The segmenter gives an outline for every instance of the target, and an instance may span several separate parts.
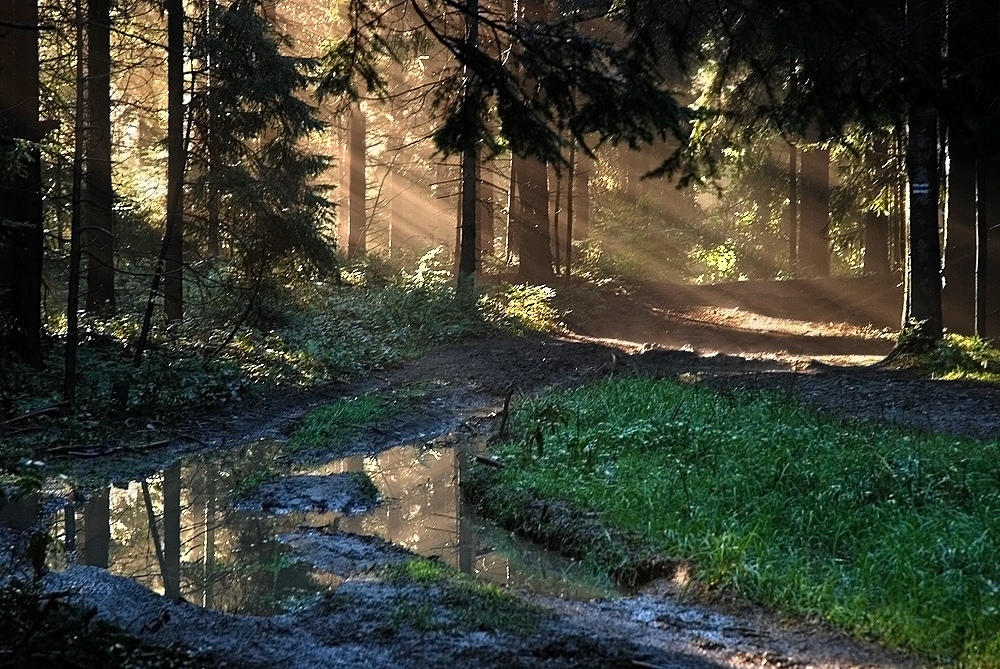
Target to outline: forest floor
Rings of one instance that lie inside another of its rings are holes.
[[[275,617],[235,616],[161,598],[135,583],[92,567],[77,566],[50,576],[52,589],[78,588],[78,602],[98,608],[99,615],[158,645],[174,643],[206,653],[207,661],[235,667],[808,667],[916,667],[927,662],[844,636],[818,621],[791,620],[720,594],[693,602],[677,598],[678,584],[671,580],[652,581],[628,597],[584,602],[527,593],[518,595],[540,607],[534,631],[426,622],[462,619],[463,611],[437,585],[372,579],[370,566],[399,562],[400,549],[376,542],[360,547],[355,541],[303,527],[291,541],[302,558],[321,566],[336,561],[346,582],[320,605]],[[692,380],[717,387],[769,387],[793,394],[808,406],[849,418],[980,438],[1000,437],[1000,389],[984,384],[927,380],[907,372],[862,367],[892,349],[892,332],[859,323],[798,320],[772,310],[755,308],[748,300],[703,300],[649,291],[625,296],[588,314],[585,323],[568,318],[569,330],[561,335],[478,340],[441,347],[413,361],[363,381],[276,396],[233,414],[196,417],[175,429],[176,436],[197,434],[201,446],[224,448],[258,439],[287,436],[309,408],[366,392],[421,387],[422,410],[388,422],[379,431],[330,455],[377,452],[392,446],[451,433],[485,434],[493,429],[507,395],[531,395],[614,375],[643,374]],[[165,465],[182,450],[168,449],[129,460],[107,460],[100,467],[124,476]]]

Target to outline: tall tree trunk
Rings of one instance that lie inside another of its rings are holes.
[[[552,242],[554,265],[556,275],[562,274],[562,248],[561,241],[562,237],[560,229],[562,209],[562,200],[563,198],[562,187],[563,180],[559,172],[551,171],[551,182],[554,186],[552,213]]]
[[[955,128],[949,133],[949,161],[947,197],[948,201],[946,228],[945,263],[944,267],[945,279],[942,295],[942,309],[943,321],[950,332],[971,336],[975,331],[975,275],[977,200],[976,185],[976,149],[969,137]]]
[[[367,220],[366,209],[367,182],[366,177],[366,116],[359,106],[352,106],[349,127],[349,211],[348,258],[358,258],[366,253]]]
[[[519,234],[519,278],[527,283],[542,284],[550,282],[553,276],[549,229],[549,197],[546,165],[534,158],[515,158],[521,227]]]
[[[801,197],[798,254],[799,269],[804,276],[823,277],[830,275],[829,207],[830,203],[830,155],[827,149],[813,149],[801,152],[800,193]]]
[[[0,334],[0,353],[9,352],[19,356],[23,361],[37,365],[41,363],[41,325],[42,265],[44,243],[41,186],[40,153],[36,147],[31,149],[28,161],[20,175],[7,182],[0,183],[0,218],[25,224],[17,229],[5,229],[0,237],[0,312],[8,318],[10,327]],[[0,79],[0,109],[4,110],[6,126],[1,133],[6,136],[36,142],[42,140],[43,130],[39,122],[39,76],[38,31],[32,28],[38,24],[37,3],[31,0],[0,0],[0,19],[9,25],[0,26],[0,62],[17,64],[5,69]]]
[[[66,317],[67,321],[67,331],[64,357],[63,400],[71,406],[75,401],[77,367],[79,292],[81,256],[82,200],[85,122],[84,95],[84,20],[82,0],[75,0],[76,40],[76,97],[74,127],[74,140],[70,242],[70,260]]]
[[[185,157],[184,120],[184,17],[183,0],[166,0],[165,4],[168,15],[168,138],[167,218],[166,222],[163,277],[164,312],[167,322],[182,320],[184,307],[183,254],[184,227],[183,208],[183,188]]]
[[[576,162],[576,147],[575,144],[571,147],[569,161],[569,168],[567,182],[566,209],[566,226],[565,275],[568,280],[571,275],[573,258],[573,244],[575,205],[574,201],[575,197]]]
[[[464,123],[467,134],[466,140],[467,144],[462,156],[461,233],[458,274],[459,291],[465,298],[472,299],[474,295],[477,266],[477,225],[479,180],[481,159],[478,144],[474,143],[473,129],[477,126],[478,119],[474,116],[479,108],[473,73],[466,68],[463,112],[465,116]],[[479,16],[479,0],[466,0],[466,47],[470,53],[478,48]]]
[[[115,309],[115,290],[112,164],[111,102],[110,0],[88,0],[87,104],[88,120],[86,164],[86,183],[87,205],[85,211],[86,231],[82,240],[88,263],[87,275],[86,306],[88,311],[111,315]]]
[[[941,308],[941,264],[939,233],[939,119],[933,109],[913,107],[910,111],[907,124],[906,163],[909,192],[907,243],[907,260],[903,320],[905,336],[897,347],[897,352],[918,353],[932,348],[943,336]],[[943,18],[940,4],[933,2],[924,4],[919,13],[907,14],[907,24],[910,50],[931,62],[937,61],[941,46]]]
[[[540,284],[550,282],[553,276],[550,240],[549,209],[549,192],[547,180],[547,166],[536,158],[517,158],[516,168],[521,215],[519,278],[528,283]],[[541,0],[524,0],[520,3],[523,13],[523,19],[530,22],[544,21],[547,17],[545,3]]]
[[[798,170],[797,149],[794,144],[789,143],[788,180],[788,191],[789,203],[786,212],[785,223],[786,237],[788,244],[788,256],[789,260],[788,267],[790,273],[795,274],[798,266],[799,218]]]
[[[520,254],[520,232],[523,227],[521,220],[520,195],[518,189],[517,165],[518,159],[512,156],[510,167],[507,207],[506,263],[510,264],[512,257]]]
[[[590,179],[594,160],[587,155],[582,155],[578,163],[575,175],[574,195],[575,199],[574,211],[575,215],[574,222],[574,238],[584,240],[588,238],[590,234],[591,211],[590,192]]]
[[[208,190],[207,249],[209,257],[216,258],[222,253],[222,234],[220,220],[220,189],[214,184],[214,176],[212,182],[207,184]],[[205,140],[207,147],[209,168],[214,171],[220,167],[218,156],[219,150],[218,143],[215,137],[215,128],[218,121],[217,105],[213,105],[210,114],[210,121]],[[215,28],[217,5],[215,0],[209,0],[206,7],[204,18],[206,25],[206,34],[212,34]],[[215,66],[215,57],[209,52],[205,66],[206,78],[205,86],[210,89],[213,84],[213,70]]]
[[[477,223],[477,257],[478,267],[482,268],[483,260],[494,253],[495,220],[495,209],[496,189],[493,182],[493,164],[480,166],[479,182],[479,189]]]
[[[989,263],[990,254],[990,229],[1000,224],[1000,165],[1000,160],[994,157],[984,157],[977,163],[977,212],[976,231],[975,282],[975,334],[983,338],[995,336],[997,331],[995,320],[990,318],[990,312],[995,310],[997,295],[996,285],[992,280]]]

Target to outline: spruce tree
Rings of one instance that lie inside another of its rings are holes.
[[[259,0],[236,0],[230,4],[210,5],[211,16],[198,26],[192,56],[212,69],[199,75],[202,84],[191,98],[191,111],[193,131],[190,162],[194,216],[203,221],[216,216],[225,252],[231,257],[241,281],[257,286],[277,269],[282,261],[295,257],[297,261],[319,269],[333,269],[336,256],[323,228],[330,222],[332,207],[315,181],[329,163],[326,158],[303,149],[303,140],[326,127],[317,117],[317,109],[303,99],[302,92],[307,86],[314,61],[284,54],[291,41],[263,18]]]

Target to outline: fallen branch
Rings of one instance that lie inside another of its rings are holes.
[[[52,405],[33,410],[4,422],[4,427],[9,427],[20,422],[42,416],[57,415],[69,408],[69,403],[63,401]]]

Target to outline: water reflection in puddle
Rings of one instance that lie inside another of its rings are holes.
[[[460,570],[501,585],[581,599],[616,595],[615,590],[578,563],[550,553],[475,518],[463,502],[458,486],[461,459],[453,448],[398,447],[374,457],[348,457],[301,473],[319,476],[364,471],[378,488],[384,501],[372,511],[356,515],[295,511],[279,514],[233,508],[252,463],[273,459],[274,444],[260,441],[236,453],[209,454],[182,460],[150,480],[110,486],[79,506],[69,505],[53,519],[51,533],[66,550],[55,557],[53,567],[65,566],[71,557],[77,563],[104,567],[116,574],[131,577],[153,590],[211,608],[254,615],[267,615],[288,610],[324,591],[337,587],[343,579],[296,560],[277,537],[308,527],[366,535],[376,535],[425,556],[435,556]]]

